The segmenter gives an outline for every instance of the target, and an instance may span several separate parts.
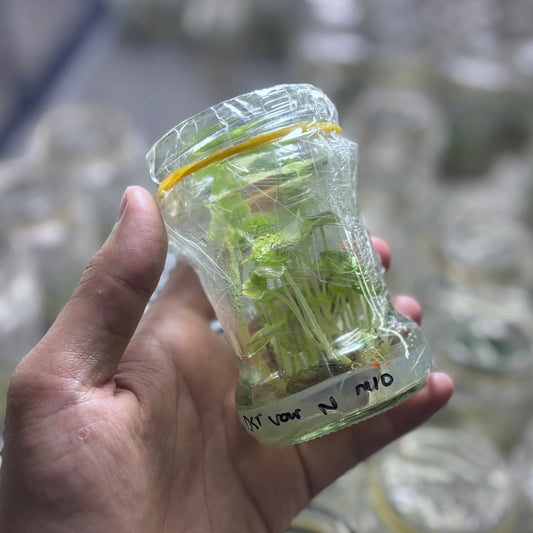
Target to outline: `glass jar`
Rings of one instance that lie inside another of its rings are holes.
[[[33,156],[39,168],[40,173],[48,174],[50,183],[54,180],[64,188],[69,184],[74,188],[79,190],[90,213],[90,223],[96,228],[98,243],[103,243],[114,225],[116,218],[116,206],[120,201],[123,191],[128,185],[140,182],[140,171],[144,150],[144,144],[133,125],[125,115],[115,109],[103,105],[74,103],[58,105],[48,110],[40,119],[35,128]]]
[[[364,87],[372,73],[370,62],[373,44],[364,33],[364,14],[362,6],[351,0],[321,0],[317,1],[297,0],[291,3],[294,11],[291,21],[291,29],[288,33],[287,59],[287,67],[300,78],[308,80],[324,89],[341,107],[352,99]]]
[[[454,429],[423,427],[406,435],[343,476],[315,498],[313,502],[343,515],[356,530],[368,533],[512,533],[520,508],[519,498],[510,466],[488,439],[474,432]]]
[[[217,105],[176,126],[153,146],[148,156],[152,177],[159,185],[158,202],[168,230],[170,243],[195,267],[227,337],[237,356],[240,378],[235,397],[240,418],[249,433],[265,444],[290,444],[314,438],[375,415],[413,394],[425,384],[431,364],[429,349],[418,326],[394,310],[383,277],[383,270],[357,208],[356,183],[357,145],[341,135],[335,107],[323,92],[311,85],[280,85],[246,94]]]
[[[512,469],[520,495],[521,511],[518,523],[513,533],[530,533],[533,520],[533,418],[530,418],[523,431],[520,437],[517,441],[511,455],[511,461]]]
[[[312,504],[305,508],[295,517],[286,533],[356,533],[345,520],[341,516],[315,504]]]
[[[8,160],[0,166],[0,223],[21,250],[25,250],[37,272],[38,278],[43,291],[43,304],[42,315],[45,328],[49,327],[70,296],[82,273],[98,246],[90,211],[79,190],[70,183],[58,180],[56,175],[40,160],[29,158]]]
[[[41,315],[42,297],[42,290],[35,267],[26,251],[19,248],[4,228],[0,227],[0,368],[11,373],[22,358],[38,341],[44,332],[43,320]]]
[[[510,219],[511,207],[502,209],[505,200],[505,191],[493,198],[483,196],[485,185],[473,184],[449,194],[436,213],[437,225],[434,241],[434,275],[425,293],[425,329],[432,348],[435,366],[450,375],[455,385],[455,392],[450,402],[432,421],[474,428],[488,436],[504,451],[508,451],[520,433],[533,405],[533,391],[531,385],[533,370],[531,323],[533,319],[532,300],[526,289],[533,269],[530,241],[530,237],[521,225]]]
[[[415,294],[422,292],[428,274],[429,252],[435,221],[435,204],[441,200],[437,174],[437,163],[446,144],[444,119],[437,104],[424,92],[413,87],[403,79],[396,80],[392,73],[360,93],[346,112],[344,130],[348,136],[356,139],[363,155],[359,168],[360,179],[358,185],[361,209],[367,226],[371,232],[387,240],[391,247],[395,263],[388,275],[388,286],[391,291],[404,291]],[[411,264],[411,257],[417,257],[416,264]]]
[[[436,367],[449,375],[454,380],[455,392],[447,406],[434,417],[432,423],[474,428],[488,437],[504,452],[508,452],[520,434],[533,406],[533,392],[531,385],[533,370],[532,345],[530,327],[533,316],[524,290],[503,290],[496,287],[475,292],[467,287],[444,285],[434,295],[434,305],[447,310],[437,315],[430,313],[426,318]]]
[[[42,315],[42,307],[43,295],[34,263],[25,250],[21,249],[8,232],[5,225],[0,225],[0,434],[2,432],[9,382],[16,366],[27,352],[37,343],[44,332],[44,325]]]

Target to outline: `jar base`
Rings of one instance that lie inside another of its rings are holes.
[[[423,388],[427,380],[425,379],[416,384],[411,388],[383,403],[369,407],[368,409],[349,415],[333,422],[314,431],[293,439],[289,444],[295,444],[304,442],[328,435],[337,431],[351,426],[373,417],[390,409],[406,400]]]
[[[255,407],[237,405],[240,418],[247,431],[263,445],[291,445],[320,437],[367,419],[391,408],[407,399],[423,387],[429,374],[431,362],[427,348],[422,347],[413,368],[411,359],[399,358],[382,365],[368,365],[333,377],[287,397]]]

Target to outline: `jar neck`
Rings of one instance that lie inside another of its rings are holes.
[[[179,124],[156,142],[147,155],[148,162],[152,179],[159,184],[177,169],[209,157],[218,152],[256,137],[293,125],[316,122],[338,124],[338,116],[334,105],[322,91],[309,84],[286,84],[252,92],[227,100],[208,109]]]

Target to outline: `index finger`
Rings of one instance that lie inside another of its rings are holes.
[[[385,270],[389,269],[391,261],[391,251],[389,246],[386,241],[379,237],[373,236],[372,235],[371,240],[373,245],[380,259]]]

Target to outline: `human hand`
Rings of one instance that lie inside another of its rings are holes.
[[[5,532],[171,532],[284,532],[293,516],[317,493],[352,466],[428,418],[449,399],[453,387],[446,375],[432,374],[423,390],[394,409],[344,430],[307,443],[288,447],[263,447],[248,435],[238,419],[233,398],[237,377],[235,359],[227,342],[209,328],[214,313],[191,269],[180,263],[164,290],[145,314],[144,310],[163,269],[167,246],[166,233],[155,201],[146,190],[135,186],[126,190],[119,220],[105,244],[89,265],[73,295],[49,331],[16,369],[9,392],[0,488],[0,531]],[[400,311],[420,321],[420,309],[414,300],[404,296],[394,302]],[[385,266],[391,259],[386,244],[377,238],[375,246]]]

